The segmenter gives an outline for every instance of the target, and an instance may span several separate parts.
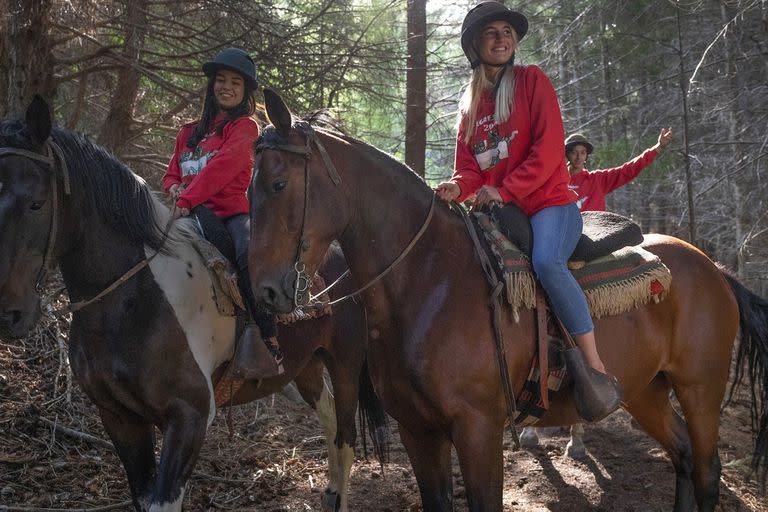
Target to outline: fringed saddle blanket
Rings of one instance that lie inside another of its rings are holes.
[[[211,277],[215,301],[220,314],[226,316],[236,316],[238,312],[245,310],[242,294],[239,288],[237,272],[232,263],[211,243],[201,238],[195,238],[192,243],[203,259]],[[330,300],[328,294],[325,292],[318,296],[314,295],[326,290],[325,280],[318,274],[314,275],[310,288],[313,299],[311,303],[290,313],[278,315],[276,320],[280,324],[291,324],[299,321],[322,317],[331,314],[331,306],[327,305]]]
[[[657,256],[637,246],[625,248],[587,263],[568,264],[572,273],[584,290],[591,313],[594,318],[620,314],[652,301],[657,303],[664,298],[668,292],[672,278],[670,271]],[[474,212],[479,224],[483,229],[484,234],[500,264],[504,276],[508,301],[515,312],[521,307],[533,309],[535,305],[536,280],[529,259],[502,234],[498,226],[490,216],[480,212]]]
[[[238,284],[237,273],[231,262],[210,242],[202,238],[193,238],[192,244],[203,259],[211,277],[215,301],[220,314],[224,316],[236,316],[238,310],[244,310],[243,299]]]

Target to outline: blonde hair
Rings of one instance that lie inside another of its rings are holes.
[[[459,102],[459,114],[457,122],[457,131],[461,124],[462,120],[466,120],[465,128],[464,143],[469,143],[474,132],[475,124],[477,120],[477,109],[483,93],[496,85],[487,78],[485,71],[486,64],[482,63],[473,70],[471,80],[465,89]],[[514,60],[515,54],[513,53],[512,58],[505,68],[496,88],[494,117],[497,124],[502,124],[508,120],[514,109],[514,89],[515,85],[514,74]],[[512,34],[516,50],[519,41],[517,31],[512,27]]]
[[[483,92],[493,88],[495,84],[488,80],[484,71],[484,63],[474,69],[470,82],[465,89],[459,102],[459,115],[457,123],[457,129],[465,119],[465,125],[464,143],[469,143],[474,132],[474,127],[477,120],[477,111]],[[514,91],[515,83],[513,66],[509,65],[504,71],[497,86],[495,98],[495,109],[494,116],[496,124],[502,124],[508,120],[514,109]]]

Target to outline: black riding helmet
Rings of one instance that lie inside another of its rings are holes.
[[[253,60],[244,50],[237,48],[227,48],[219,53],[212,61],[207,62],[202,65],[203,72],[209,77],[215,75],[218,70],[222,68],[237,72],[242,75],[247,82],[256,90],[258,84],[255,64]]]
[[[464,18],[461,31],[461,46],[473,70],[482,62],[475,47],[475,38],[477,31],[481,29],[487,24],[493,21],[507,21],[514,29],[520,42],[528,31],[528,20],[523,14],[509,9],[501,3],[494,1],[483,1],[471,9]]]

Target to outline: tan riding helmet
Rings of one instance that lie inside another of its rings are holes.
[[[575,133],[566,138],[565,143],[565,150],[566,154],[573,149],[573,147],[580,144],[586,147],[588,155],[592,154],[594,149],[593,145],[586,139],[586,137],[579,133]]]

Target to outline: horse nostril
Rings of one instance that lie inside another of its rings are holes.
[[[18,324],[22,319],[22,312],[18,310],[12,310],[10,311],[3,311],[0,315],[0,319],[5,322],[9,326],[13,326]]]
[[[260,290],[259,297],[265,304],[270,305],[274,305],[275,301],[277,297],[277,293],[273,287],[266,285],[268,286],[262,286]]]

